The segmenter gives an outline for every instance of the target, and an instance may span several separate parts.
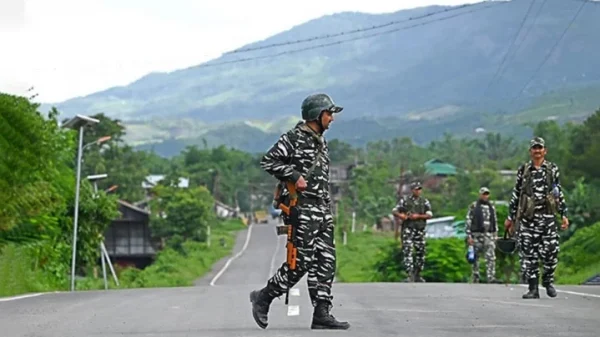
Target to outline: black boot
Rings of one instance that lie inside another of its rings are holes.
[[[544,281],[543,285],[546,289],[546,292],[548,296],[553,298],[557,296],[557,292],[551,283],[545,282]]]
[[[250,300],[252,304],[252,314],[254,319],[259,326],[263,329],[267,328],[268,322],[268,316],[269,308],[271,303],[274,298],[267,294],[266,288],[262,288],[264,289],[252,291],[250,294]]]
[[[413,278],[415,282],[425,282],[424,278],[421,277],[420,274],[421,271],[420,270],[416,270]]]
[[[341,322],[336,320],[334,316],[330,314],[329,304],[325,302],[319,302],[314,310],[312,322],[311,329],[333,329],[346,330],[351,326],[348,322]]]
[[[523,299],[536,299],[540,298],[539,293],[538,285],[538,281],[537,278],[535,278],[529,280],[529,291],[522,296]]]

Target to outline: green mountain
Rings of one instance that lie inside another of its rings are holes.
[[[359,145],[369,140],[407,135],[420,142],[431,141],[445,132],[469,134],[477,128],[521,134],[528,132],[522,124],[542,118],[576,119],[591,113],[600,106],[600,60],[599,56],[600,3],[588,2],[570,27],[570,22],[584,3],[580,0],[514,0],[489,2],[463,7],[430,6],[378,15],[352,12],[344,12],[315,19],[264,40],[239,48],[255,50],[240,53],[230,53],[209,62],[169,73],[152,73],[124,87],[118,87],[54,104],[65,115],[101,112],[122,119],[130,128],[128,140],[146,147],[165,148],[165,155],[186,144],[225,144],[253,151],[262,151],[285,129],[298,120],[300,103],[306,95],[319,91],[330,93],[336,102],[346,107],[328,135]],[[549,54],[567,27],[566,35],[553,51]],[[362,30],[354,33],[340,34],[351,30]],[[328,38],[309,39],[327,34]],[[287,43],[304,39],[308,42]]]

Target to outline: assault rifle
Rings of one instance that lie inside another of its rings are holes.
[[[291,272],[296,269],[296,259],[297,255],[296,234],[299,223],[299,213],[297,206],[298,197],[294,183],[290,182],[286,182],[287,189],[290,197],[286,198],[289,202],[286,206],[281,197],[281,184],[277,184],[274,197],[274,207],[281,209],[284,214],[285,212],[284,225],[276,226],[276,231],[277,235],[287,235],[287,242],[286,246],[287,250],[287,257],[286,261],[288,265],[288,285],[286,291],[285,305],[288,305],[289,301],[289,295]]]

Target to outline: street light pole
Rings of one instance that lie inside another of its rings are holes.
[[[81,172],[81,160],[83,149],[83,138],[85,126],[99,123],[100,121],[96,119],[78,114],[78,115],[73,118],[62,125],[62,127],[74,129],[79,131],[78,153],[76,183],[73,231],[72,253],[71,276],[71,291],[75,291],[75,278],[76,256],[77,242],[78,220],[79,196]]]
[[[81,170],[81,163],[83,140],[84,126],[79,127],[79,135],[78,156],[77,165],[76,186],[74,220],[72,250],[71,280],[71,291],[74,291],[75,283],[75,274],[76,258],[77,242],[79,203],[79,198]]]

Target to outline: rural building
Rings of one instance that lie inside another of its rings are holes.
[[[149,226],[150,212],[121,200],[118,200],[119,217],[113,220],[104,234],[106,248],[112,263],[116,265],[127,266],[133,266],[142,269],[151,264],[155,256],[158,249],[158,243],[152,240]]]

